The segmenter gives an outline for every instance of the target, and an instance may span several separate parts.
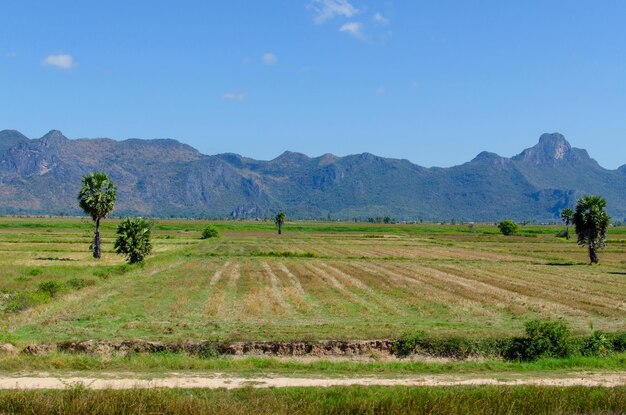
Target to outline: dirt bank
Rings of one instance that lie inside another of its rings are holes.
[[[103,341],[88,340],[84,341],[73,341],[54,344],[45,344],[29,345],[23,349],[22,353],[34,355],[43,355],[56,351],[67,353],[75,353],[105,355],[117,354],[124,355],[130,352],[139,353],[154,353],[167,351],[177,353],[183,352],[193,355],[230,355],[234,356],[249,355],[294,356],[351,356],[390,355],[393,342],[389,340],[345,341],[293,342],[240,342],[228,344],[206,341],[175,343],[167,343],[141,340],[119,341]]]

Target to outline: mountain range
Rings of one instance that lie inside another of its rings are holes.
[[[260,161],[234,154],[205,155],[191,147],[171,139],[117,141],[105,138],[87,139],[69,139],[55,129],[38,139],[29,139],[17,130],[0,130],[0,214],[81,214],[76,199],[82,176],[92,171],[104,171],[119,188],[115,215],[257,218],[268,217],[283,209],[289,218],[322,218],[345,219],[389,216],[401,220],[426,220],[492,221],[503,219],[548,221],[557,219],[562,208],[574,206],[577,199],[586,194],[600,194],[607,199],[609,213],[618,221],[626,217],[626,165],[614,171],[603,168],[582,149],[573,148],[560,133],[543,134],[536,145],[511,158],[484,151],[467,163],[447,168],[425,168],[405,160],[385,158],[366,153],[341,157],[328,154],[313,158],[289,151],[270,161]]]

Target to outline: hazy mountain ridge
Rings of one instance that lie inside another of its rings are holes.
[[[618,219],[626,217],[626,165],[616,170],[605,170],[583,150],[574,148],[558,133],[542,135],[538,144],[511,158],[484,151],[467,163],[449,168],[425,168],[400,159],[383,158],[367,153],[339,157],[329,154],[314,158],[288,151],[269,161],[260,161],[230,153],[208,156],[185,144],[169,139],[117,141],[105,138],[69,140],[55,129],[39,139],[29,139],[16,131],[0,131],[0,213],[19,213],[78,214],[76,197],[82,175],[95,170],[105,171],[120,188],[116,213],[151,215],[264,217],[280,210],[286,211],[289,217],[308,218],[330,217],[344,219],[386,215],[409,220],[437,220],[448,219],[488,221],[504,218],[549,220],[557,217],[562,208],[573,205],[582,194],[597,193],[607,197],[610,213]]]

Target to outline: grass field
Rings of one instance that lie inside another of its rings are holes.
[[[404,333],[422,330],[434,336],[494,336],[522,334],[524,321],[536,317],[565,320],[577,334],[588,334],[591,328],[609,331],[626,331],[626,228],[611,228],[607,247],[600,255],[600,266],[588,266],[586,251],[571,240],[556,238],[557,227],[523,227],[520,236],[506,237],[498,235],[496,226],[436,225],[375,225],[328,223],[287,223],[284,236],[276,235],[272,224],[260,222],[217,222],[222,235],[219,239],[199,240],[204,221],[157,220],[154,231],[154,254],[141,266],[127,266],[111,251],[116,221],[108,220],[104,227],[104,254],[100,262],[91,258],[88,250],[93,228],[88,219],[35,219],[1,218],[0,229],[0,309],[12,309],[2,312],[1,336],[17,344],[87,339],[141,339],[174,341],[195,339],[248,340],[298,340],[395,338]],[[61,292],[50,298],[38,290],[39,283],[52,280],[64,284]]]
[[[218,414],[402,414],[410,413],[453,414],[622,414],[626,405],[626,388],[580,388],[528,387],[454,387],[448,388],[364,387],[299,388],[260,390],[249,388],[231,391],[225,390],[150,390],[96,391],[74,388],[64,391],[20,391],[0,392],[0,413],[92,414],[155,413],[187,414],[191,413]]]

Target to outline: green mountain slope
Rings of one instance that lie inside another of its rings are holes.
[[[329,154],[314,158],[287,151],[272,161],[259,161],[235,154],[203,155],[191,147],[172,140],[136,140],[116,141],[104,138],[70,140],[54,130],[39,139],[29,140],[17,131],[0,131],[0,212],[17,213],[78,214],[76,196],[82,175],[94,170],[106,171],[120,187],[116,213],[161,216],[199,216],[266,217],[278,210],[285,210],[291,218],[337,218],[346,219],[388,215],[405,220],[451,220],[494,221],[505,217],[520,220],[554,220],[563,207],[572,206],[582,194],[599,193],[607,198],[610,214],[619,219],[626,217],[626,166],[616,170],[603,169],[583,150],[572,148],[561,134],[543,134],[537,145],[512,158],[506,158],[484,151],[470,162],[449,168],[425,168],[403,160],[383,158],[368,153],[339,157]]]

